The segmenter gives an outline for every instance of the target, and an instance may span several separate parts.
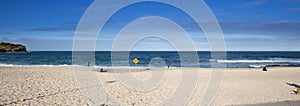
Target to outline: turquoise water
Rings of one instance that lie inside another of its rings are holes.
[[[225,67],[234,68],[256,67],[271,66],[296,66],[296,67],[300,66],[300,52],[226,52],[226,60],[211,59],[211,52],[198,52],[198,57],[200,65],[191,65],[191,67],[201,67],[206,68],[211,67],[212,63],[224,64],[227,66]],[[0,61],[0,65],[4,66],[7,65],[13,66],[14,65],[36,65],[40,66],[40,65],[44,66],[53,65],[55,66],[60,65],[72,65],[72,51],[32,51],[34,52],[22,53],[0,53],[1,56]],[[158,57],[162,59],[165,63],[167,65],[174,67],[181,67],[181,62],[180,57],[177,52],[130,52],[129,56],[129,60],[128,62],[130,66],[144,67],[148,67],[150,62],[152,58]],[[94,66],[108,66],[106,67],[112,66],[111,59],[111,52],[95,52],[95,62]],[[132,61],[135,57],[139,59],[139,63],[135,65]],[[84,66],[89,63],[85,63],[83,64],[75,64]]]

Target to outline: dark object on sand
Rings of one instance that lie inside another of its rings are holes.
[[[293,89],[293,92],[296,94],[300,94],[300,85],[293,83],[286,83],[287,85],[295,87],[295,89]]]
[[[168,64],[168,69],[170,67]]]
[[[111,81],[106,81],[106,83],[113,83],[117,81],[113,80]]]
[[[290,86],[292,86],[296,88],[300,88],[300,85],[293,83],[287,83],[289,82],[285,83]]]
[[[263,71],[268,71],[266,67],[263,67]]]
[[[103,104],[99,105],[102,106],[107,106],[109,105]]]
[[[108,72],[102,68],[98,71],[103,72]]]
[[[88,67],[90,67],[90,62],[88,62]]]
[[[293,90],[295,94],[300,94],[300,88],[296,88]]]

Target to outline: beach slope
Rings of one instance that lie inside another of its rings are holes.
[[[74,76],[73,67],[66,66],[48,67],[41,67],[37,66],[33,67],[25,66],[19,67],[13,66],[9,67],[5,66],[0,66],[0,105],[88,105],[84,97],[80,94],[80,89],[86,89],[83,87],[78,87]],[[222,85],[217,96],[212,104],[213,105],[242,105],[272,103],[294,101],[300,101],[300,95],[293,94],[293,89],[299,87],[300,83],[300,67],[274,67],[267,69],[270,71],[264,72],[259,68],[240,68],[226,69],[226,71]],[[144,80],[151,77],[150,71],[159,71],[164,70],[165,76],[162,82],[151,92],[137,92],[127,87],[120,81],[111,68],[106,68],[107,72],[102,73],[96,72],[100,68],[93,68],[101,81],[102,85],[113,98],[128,105],[152,105],[162,101],[172,94],[172,93],[176,88],[176,84],[180,79],[181,68],[159,69],[135,68],[130,72],[140,80]],[[198,84],[194,92],[186,105],[194,105],[200,103],[202,97],[211,74],[211,70],[202,68],[182,68],[182,71],[200,71]],[[125,70],[129,70],[129,68],[121,68],[120,71]],[[117,73],[121,75],[125,73]],[[105,103],[107,104],[112,104],[113,103]]]

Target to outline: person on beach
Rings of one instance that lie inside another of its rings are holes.
[[[267,71],[266,65],[264,68],[263,66],[263,71]]]

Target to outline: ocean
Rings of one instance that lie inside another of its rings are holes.
[[[248,68],[246,67],[255,68],[267,66],[272,67],[277,66],[281,66],[300,67],[300,52],[241,52],[243,51],[237,52],[238,51],[232,52],[226,52],[226,60],[211,59],[211,52],[206,52],[197,52],[200,65],[190,66],[193,67],[210,68],[212,63],[225,64],[227,68]],[[0,66],[58,66],[79,65],[85,66],[89,63],[83,64],[72,64],[72,51],[32,51],[25,53],[0,53]],[[181,67],[180,57],[177,52],[172,52],[166,51],[164,52],[160,51],[150,52],[130,52],[129,59],[129,67],[149,67],[150,60],[156,57],[161,58],[163,62],[167,65],[171,67]],[[95,64],[92,66],[110,67],[112,66],[111,59],[111,52],[97,51],[95,54]],[[133,59],[136,58],[139,60],[138,64],[134,64]]]

